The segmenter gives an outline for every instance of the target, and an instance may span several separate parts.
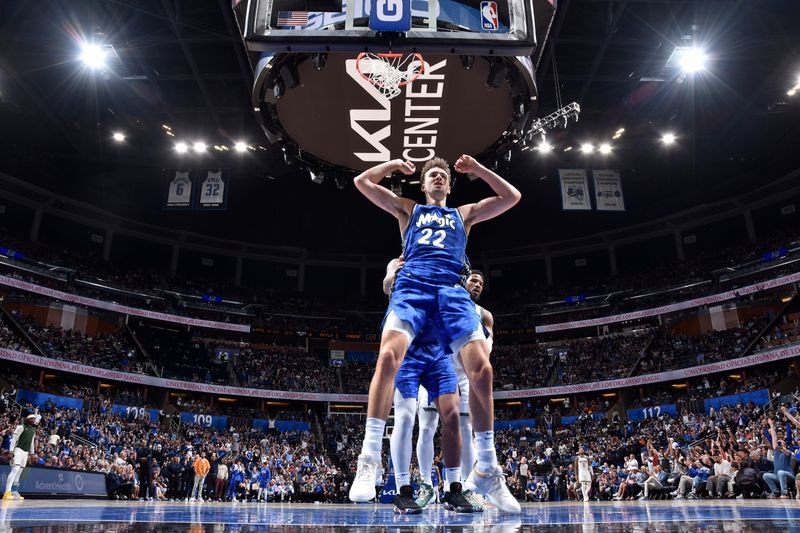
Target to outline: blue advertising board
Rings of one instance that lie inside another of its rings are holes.
[[[158,422],[159,416],[159,411],[156,409],[150,409],[142,407],[136,407],[114,404],[111,410],[112,414],[120,416],[126,419],[143,420],[147,418],[149,421],[154,423]]]
[[[677,415],[677,406],[674,404],[663,404],[665,405],[651,406],[628,410],[627,413],[628,420],[635,422],[639,422],[650,419],[657,418],[664,415],[673,417]]]
[[[53,403],[60,408],[82,410],[84,401],[81,399],[72,398],[25,390],[20,390],[17,394],[17,403],[24,404],[29,403],[41,408],[49,401]]]
[[[206,427],[211,427],[218,430],[223,430],[227,429],[228,423],[228,416],[219,416],[207,414],[199,414],[184,412],[182,412],[180,416],[181,424],[194,424]]]
[[[88,497],[107,498],[105,474],[97,472],[75,471],[63,469],[34,467],[23,468],[20,480],[19,491],[24,497],[34,497],[38,496],[45,497],[61,496],[68,497]],[[0,486],[5,487],[6,481],[11,469],[6,465],[1,465],[0,470]]]

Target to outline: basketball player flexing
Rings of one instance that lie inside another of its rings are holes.
[[[471,387],[470,408],[475,434],[477,464],[468,477],[467,484],[483,495],[502,512],[519,513],[520,507],[508,490],[495,452],[493,428],[492,372],[485,336],[468,293],[461,283],[467,237],[473,225],[500,215],[518,203],[522,195],[514,186],[467,155],[461,155],[454,165],[455,171],[472,174],[484,180],[496,195],[455,209],[446,207],[446,199],[452,187],[448,162],[438,158],[430,159],[422,168],[421,188],[427,200],[424,205],[399,197],[377,183],[385,176],[398,170],[407,175],[413,174],[417,168],[409,161],[395,160],[374,166],[355,178],[354,185],[372,202],[397,218],[403,241],[404,268],[398,274],[384,325],[376,368],[370,386],[365,436],[355,479],[350,491],[350,499],[359,503],[375,498],[375,484],[385,423],[391,408],[394,379],[408,347],[427,322],[441,321],[436,335],[455,353],[459,353]]]
[[[412,443],[412,434],[417,407],[418,393],[425,391],[425,407],[438,411],[442,419],[442,447],[448,482],[445,487],[446,492],[443,501],[448,510],[465,513],[473,512],[473,508],[462,492],[460,459],[462,439],[459,434],[459,420],[458,385],[449,350],[442,346],[435,333],[435,323],[429,322],[409,347],[396,376],[394,395],[394,423],[390,443],[390,453],[395,471],[395,480],[398,493],[393,502],[395,512],[405,514],[418,514],[424,509],[414,499],[413,489],[410,484],[410,470]],[[383,283],[384,293],[390,297],[398,268],[402,268],[403,262],[402,258],[392,260],[387,266],[387,273]],[[427,465],[429,478],[433,457],[433,444],[431,436],[430,449],[430,461]],[[429,496],[424,506],[431,500]]]

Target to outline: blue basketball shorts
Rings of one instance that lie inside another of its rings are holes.
[[[435,399],[444,394],[455,394],[458,389],[458,383],[450,354],[438,343],[430,344],[412,344],[409,348],[395,378],[395,387],[404,399],[417,398],[420,385],[424,387],[428,393],[428,404],[433,403]]]
[[[485,338],[480,321],[468,292],[462,285],[449,285],[445,286],[416,279],[401,269],[398,273],[394,288],[387,312],[385,328],[406,333],[411,341],[428,325],[436,323],[436,335],[441,343],[457,353],[466,342]]]

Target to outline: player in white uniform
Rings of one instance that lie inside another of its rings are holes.
[[[591,462],[584,449],[580,448],[575,464],[575,470],[577,473],[578,482],[580,483],[584,502],[588,502],[591,489],[593,475],[592,474]]]

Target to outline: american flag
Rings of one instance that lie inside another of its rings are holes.
[[[304,26],[308,24],[308,11],[278,11],[277,27],[296,26]]]

